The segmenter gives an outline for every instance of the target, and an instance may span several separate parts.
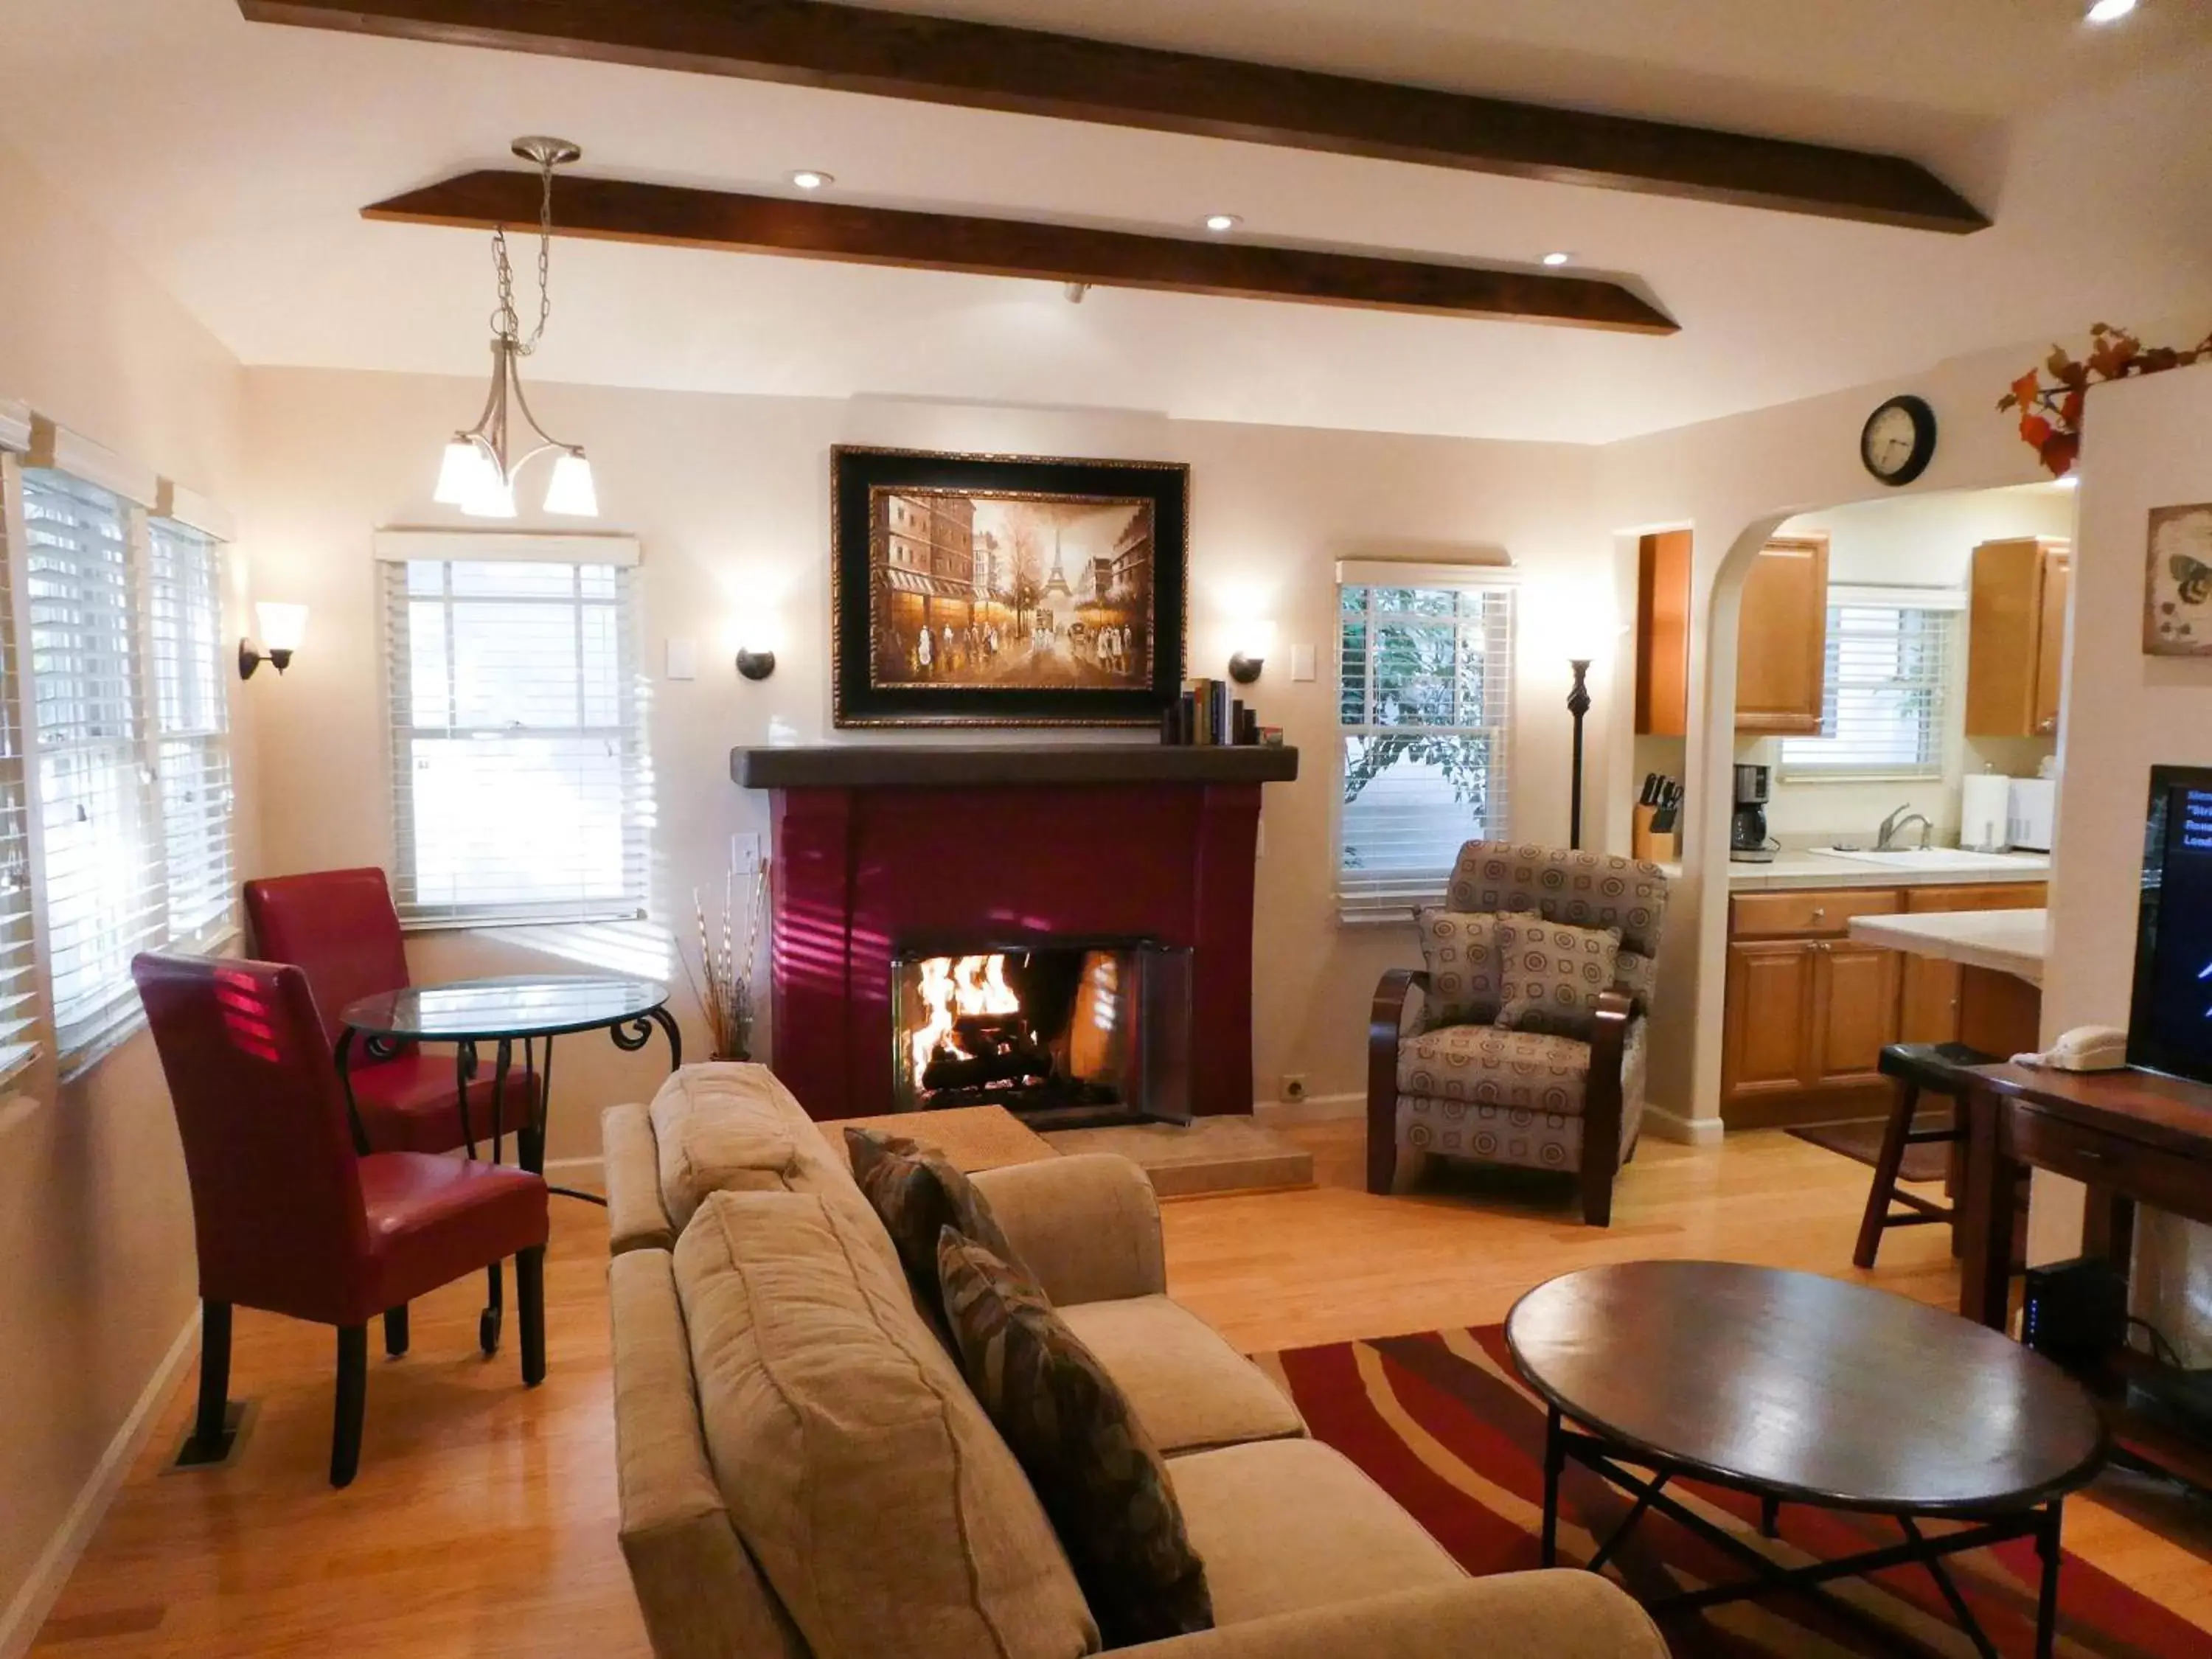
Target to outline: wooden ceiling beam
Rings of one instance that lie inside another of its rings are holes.
[[[1010,27],[803,0],[239,0],[252,21],[695,72],[1225,139],[1955,234],[1983,229],[1990,220],[1929,170],[1908,158],[1683,125],[1525,103]]]
[[[1615,282],[1216,240],[1197,240],[1083,228],[732,193],[564,174],[555,186],[556,233],[561,235],[1111,287],[1662,334],[1676,332],[1677,324],[1645,300]],[[538,220],[540,185],[534,173],[487,169],[459,175],[363,208],[365,219],[481,229],[535,230]]]

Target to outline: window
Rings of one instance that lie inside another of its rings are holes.
[[[0,1082],[15,1076],[36,1056],[38,1012],[25,745],[21,718],[20,684],[15,637],[14,597],[7,559],[0,556]],[[12,481],[6,456],[0,453],[0,486]],[[8,514],[0,511],[0,532],[8,530]],[[0,533],[0,555],[6,551],[7,535]]]
[[[1346,580],[1340,590],[1340,715],[1343,770],[1339,888],[1344,913],[1401,914],[1407,903],[1437,895],[1464,842],[1509,834],[1508,782],[1515,596],[1510,586],[1457,582],[1413,586]]]
[[[635,570],[624,563],[556,562],[541,558],[410,559],[386,565],[397,848],[395,896],[403,920],[419,926],[636,919],[647,914],[653,791],[646,735],[647,690],[635,648]],[[558,546],[557,538],[530,538],[538,550]]]
[[[1816,738],[1787,738],[1781,742],[1780,774],[1784,779],[1936,777],[1943,774],[1951,687],[1952,649],[1959,596],[1923,590],[1832,589],[1829,604],[1821,734]]]
[[[175,520],[156,518],[148,524],[148,640],[153,693],[156,787],[164,844],[167,939],[173,948],[204,949],[231,933],[234,915],[232,844],[233,789],[228,742],[228,698],[223,667],[220,544],[210,535]]]
[[[33,467],[22,472],[32,702],[30,716],[43,848],[43,890],[58,1053],[65,1072],[104,1048],[105,1040],[137,1018],[140,1009],[128,969],[133,954],[162,943],[167,917],[155,777],[145,748],[142,663],[135,619],[136,566],[126,508],[118,496],[59,471]]]

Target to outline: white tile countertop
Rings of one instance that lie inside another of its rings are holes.
[[[1784,849],[1766,863],[1729,862],[1727,884],[1731,891],[1852,887],[1883,888],[1930,885],[1958,885],[2048,880],[2050,856],[2039,853],[1966,854],[1947,850],[1924,868],[1906,862],[1879,864],[1808,849]]]
[[[2038,908],[1853,917],[1849,925],[1850,938],[1860,943],[2008,974],[2040,987],[2046,945],[2047,910]]]

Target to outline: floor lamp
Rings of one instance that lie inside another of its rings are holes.
[[[1573,722],[1570,830],[1570,847],[1575,850],[1581,850],[1583,797],[1584,747],[1584,720],[1593,703],[1586,682],[1592,659],[1575,658],[1570,659],[1574,681],[1566,704]]]

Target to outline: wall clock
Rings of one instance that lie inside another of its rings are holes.
[[[1921,477],[1932,459],[1938,439],[1936,413],[1927,401],[1907,393],[1882,403],[1869,417],[1863,429],[1860,448],[1863,463],[1872,477],[1890,486],[1904,486]]]

